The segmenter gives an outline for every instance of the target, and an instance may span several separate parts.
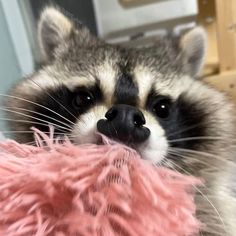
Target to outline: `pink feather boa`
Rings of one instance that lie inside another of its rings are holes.
[[[197,235],[201,224],[195,217],[194,186],[201,182],[193,177],[183,175],[162,167],[157,167],[144,160],[133,150],[125,146],[116,143],[106,142],[102,145],[86,145],[76,146],[67,141],[62,145],[38,131],[36,133],[38,143],[37,147],[17,143],[13,141],[7,141],[0,144],[0,236],[13,236],[33,235],[42,236],[46,235],[67,236],[113,236],[117,235],[132,236],[188,236]]]

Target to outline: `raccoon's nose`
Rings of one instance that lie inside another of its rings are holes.
[[[144,142],[148,138],[150,134],[150,130],[146,127],[144,127],[146,121],[141,111],[134,107],[129,105],[119,104],[109,109],[105,115],[106,119],[102,119],[97,122],[97,127],[98,131],[107,136],[111,138],[116,139],[123,142],[135,143],[139,143]]]

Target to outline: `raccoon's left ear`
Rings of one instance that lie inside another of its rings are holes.
[[[47,7],[42,11],[38,25],[38,38],[41,50],[45,60],[49,60],[53,58],[55,50],[57,47],[68,39],[73,29],[73,24],[70,20],[69,18],[68,18],[57,9],[53,7]]]
[[[191,76],[195,76],[199,75],[200,72],[204,63],[205,56],[206,52],[206,34],[203,28],[201,27],[197,27],[191,30],[181,37],[180,44],[181,49],[183,54],[183,60],[184,66],[187,71]]]
[[[92,36],[87,28],[81,24],[76,22],[71,18],[62,13],[62,11],[57,8],[49,6],[51,7],[47,7],[42,11],[38,26],[38,38],[40,45],[41,50],[45,60],[47,61],[53,59],[55,56],[55,52],[58,47],[63,44],[65,45],[71,37],[77,38],[77,42],[83,46],[90,43],[89,42],[96,39]]]

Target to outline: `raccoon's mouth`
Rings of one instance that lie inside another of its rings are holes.
[[[134,145],[133,143],[128,141],[130,139],[127,139],[127,141],[121,141],[118,139],[109,137],[104,134],[101,133],[97,131],[95,133],[96,144],[98,145],[102,145],[108,143],[117,143],[131,147],[131,146],[135,146]]]
[[[126,142],[122,142],[114,139],[109,138],[106,136],[100,133],[96,133],[96,143],[94,144],[99,145],[104,145],[110,143],[108,144],[113,144],[117,143],[127,147],[133,149],[140,154],[140,153],[137,148],[136,148],[134,144]]]

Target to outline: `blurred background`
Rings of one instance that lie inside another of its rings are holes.
[[[206,63],[202,75],[204,79],[218,88],[226,92],[236,101],[236,0],[230,0],[225,1],[221,0],[53,0],[0,0],[0,94],[6,94],[11,85],[23,77],[31,73],[40,65],[41,61],[37,40],[37,21],[42,8],[49,4],[55,4],[67,11],[90,28],[92,33],[110,43],[118,43],[134,47],[146,46],[155,42],[155,39],[161,35],[169,33],[179,34],[188,29],[200,24],[205,28],[208,35],[208,48]],[[0,130],[6,130],[1,120],[0,121]],[[0,119],[3,117],[0,110]]]

